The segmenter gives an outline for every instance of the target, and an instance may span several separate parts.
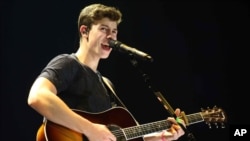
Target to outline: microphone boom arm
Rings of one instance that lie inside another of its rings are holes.
[[[133,66],[138,69],[138,70],[142,75],[144,79],[144,80],[148,86],[149,89],[151,89],[157,98],[167,111],[169,112],[170,116],[177,118],[175,114],[175,112],[173,108],[172,108],[168,102],[164,97],[160,91],[156,90],[152,86],[149,76],[140,69],[138,67],[138,63],[136,59],[132,58],[130,61]],[[196,141],[196,139],[192,133],[185,127],[184,126],[183,124],[177,122],[185,132],[186,136],[188,140],[189,141]],[[184,110],[183,112],[182,110],[181,115],[183,118],[184,122],[186,122],[187,121],[186,116]]]

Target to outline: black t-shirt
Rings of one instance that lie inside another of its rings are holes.
[[[100,112],[108,109],[112,107],[110,95],[106,88],[102,82],[100,72],[96,73],[91,69],[87,66],[79,62],[74,54],[60,54],[51,60],[47,65],[42,71],[39,77],[44,77],[50,80],[55,86],[57,90],[58,94],[57,94],[69,107],[73,109],[77,109],[90,112]]]

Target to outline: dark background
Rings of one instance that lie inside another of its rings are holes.
[[[101,3],[118,7],[123,12],[123,21],[119,27],[118,40],[149,54],[154,58],[154,63],[149,63],[138,60],[139,66],[151,79],[152,84],[155,89],[160,91],[174,109],[178,107],[187,114],[200,112],[202,108],[217,106],[224,110],[228,118],[225,129],[212,127],[210,130],[204,121],[187,127],[193,133],[197,140],[229,140],[229,130],[231,125],[248,124],[247,109],[248,101],[245,97],[249,94],[247,77],[249,40],[248,21],[248,6],[246,2],[236,1],[213,1],[209,0],[197,1],[162,1],[158,0],[142,2],[136,4],[132,1],[109,0]],[[78,46],[77,20],[80,10],[86,5],[101,1],[67,0],[24,0],[20,1],[10,0],[1,1],[1,140],[17,140],[34,141],[37,129],[42,121],[42,117],[27,105],[27,96],[32,83],[48,61],[58,54],[75,52]],[[169,115],[146,84],[141,74],[131,65],[129,56],[116,52],[112,52],[110,58],[101,62],[99,70],[115,84],[117,93],[140,124],[164,119]]]

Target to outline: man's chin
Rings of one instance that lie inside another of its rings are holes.
[[[104,55],[102,55],[101,59],[107,59],[109,57],[110,53]]]

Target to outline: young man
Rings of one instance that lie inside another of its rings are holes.
[[[37,78],[31,87],[28,99],[28,104],[44,117],[48,121],[61,125],[84,135],[89,141],[114,141],[118,138],[103,124],[93,122],[87,118],[74,112],[72,109],[78,109],[84,111],[95,113],[104,111],[108,109],[112,108],[112,100],[109,89],[104,86],[100,72],[97,70],[100,59],[107,59],[112,49],[109,47],[108,40],[111,39],[116,40],[118,31],[117,27],[121,21],[122,14],[118,9],[100,4],[93,4],[84,8],[79,15],[78,24],[80,39],[79,47],[76,53],[68,54],[61,54],[52,59]],[[177,124],[173,118],[167,118],[174,124],[167,130],[151,134],[144,136],[144,140],[175,140],[184,134],[184,132],[181,127]],[[42,140],[43,136],[38,135],[36,140]],[[178,108],[176,111],[177,117],[180,112]],[[43,128],[37,133],[44,133]]]

